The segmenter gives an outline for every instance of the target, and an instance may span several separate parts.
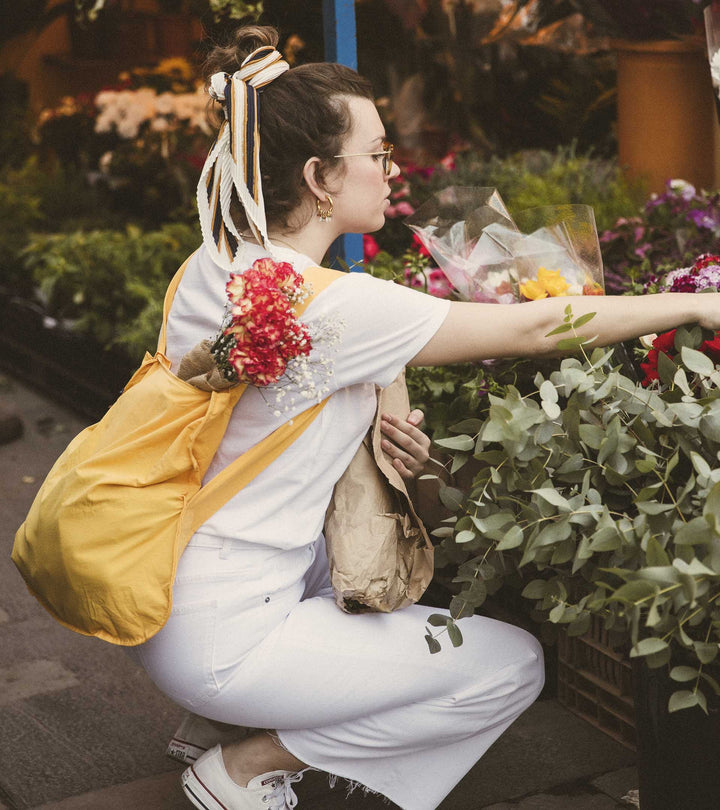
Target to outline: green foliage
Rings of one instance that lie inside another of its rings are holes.
[[[454,617],[473,610],[505,583],[518,580],[538,614],[572,634],[584,634],[593,615],[601,618],[606,629],[624,633],[632,646],[631,656],[644,657],[651,668],[673,663],[671,677],[687,686],[671,698],[670,710],[705,704],[704,690],[719,692],[717,667],[720,633],[720,373],[706,355],[697,350],[706,335],[697,327],[678,330],[680,357],[662,389],[645,389],[612,364],[613,350],[581,348],[581,355],[552,362],[552,368],[536,374],[526,394],[509,384],[501,394],[489,394],[486,416],[478,421],[472,408],[446,431],[454,440],[437,442],[452,461],[469,459],[475,475],[456,501],[451,533],[444,527],[438,530],[441,557],[456,566]],[[573,334],[580,325],[569,312],[565,323]]]
[[[33,278],[46,302],[48,313],[59,320],[70,321],[76,331],[89,336],[105,347],[121,345],[131,359],[139,361],[146,350],[152,350],[156,344],[162,313],[162,302],[169,279],[199,243],[197,228],[178,224],[165,226],[159,231],[145,232],[131,226],[125,231],[95,231],[33,236],[23,254],[24,267]]]
[[[27,83],[19,79],[12,72],[2,72],[0,76],[0,120],[4,123],[0,130],[0,167],[15,166],[22,163],[31,150],[30,133],[30,123],[28,109],[28,88]]]
[[[577,153],[574,147],[561,147],[554,151],[521,152],[505,158],[493,157],[487,160],[473,150],[456,154],[454,169],[437,166],[428,177],[427,172],[408,170],[399,181],[407,185],[408,196],[403,198],[416,208],[438,191],[450,185],[484,187],[497,187],[510,212],[546,205],[583,204],[591,206],[594,210],[598,232],[612,227],[619,218],[635,215],[645,198],[644,188],[624,178],[616,162]],[[376,235],[380,246],[393,255],[401,255],[411,243],[410,231],[399,219],[388,221],[383,231]]]
[[[32,286],[18,259],[18,255],[27,242],[31,229],[38,227],[42,220],[40,209],[41,201],[37,198],[26,193],[14,185],[0,183],[0,220],[2,224],[0,231],[0,286],[17,294],[28,294]]]
[[[33,156],[20,168],[6,172],[7,186],[15,190],[18,197],[36,201],[39,217],[33,229],[47,231],[71,231],[81,227],[87,229],[112,227],[118,221],[107,208],[102,206],[102,198],[98,191],[88,184],[84,176],[74,168],[57,161],[42,166],[37,156]]]

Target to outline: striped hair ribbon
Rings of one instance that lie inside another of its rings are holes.
[[[233,221],[230,212],[232,197],[236,195],[246,214],[249,226],[258,242],[265,246],[269,246],[260,171],[260,136],[258,128],[258,91],[289,69],[289,65],[273,46],[262,46],[249,55],[235,74],[217,73],[210,78],[209,95],[223,105],[225,117],[202,171],[197,190],[197,200],[204,243],[215,261],[226,269],[235,271],[240,270],[244,242]]]

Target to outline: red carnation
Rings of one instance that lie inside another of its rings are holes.
[[[310,335],[306,326],[298,321],[292,307],[306,295],[303,278],[286,262],[277,263],[268,258],[257,260],[244,274],[232,274],[227,285],[228,300],[232,306],[221,336],[212,349],[217,364],[229,379],[264,387],[277,382],[285,372],[288,362],[299,356],[308,355],[312,349]]]

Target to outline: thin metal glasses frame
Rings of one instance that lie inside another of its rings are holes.
[[[382,165],[385,175],[389,176],[393,167],[393,157],[394,145],[388,142],[384,142],[382,151],[367,153],[352,153],[335,155],[334,158],[342,158],[358,156],[383,156],[383,160]]]

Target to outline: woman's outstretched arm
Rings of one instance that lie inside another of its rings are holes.
[[[409,364],[417,366],[440,365],[493,358],[542,356],[555,353],[558,340],[569,335],[545,337],[563,322],[566,307],[571,306],[574,320],[585,313],[597,313],[588,323],[578,329],[578,334],[589,338],[598,336],[593,345],[604,346],[646,334],[665,331],[686,323],[697,322],[710,329],[720,330],[720,295],[715,293],[667,293],[638,296],[578,296],[549,298],[520,304],[508,305],[453,302],[445,321],[434,336]]]

